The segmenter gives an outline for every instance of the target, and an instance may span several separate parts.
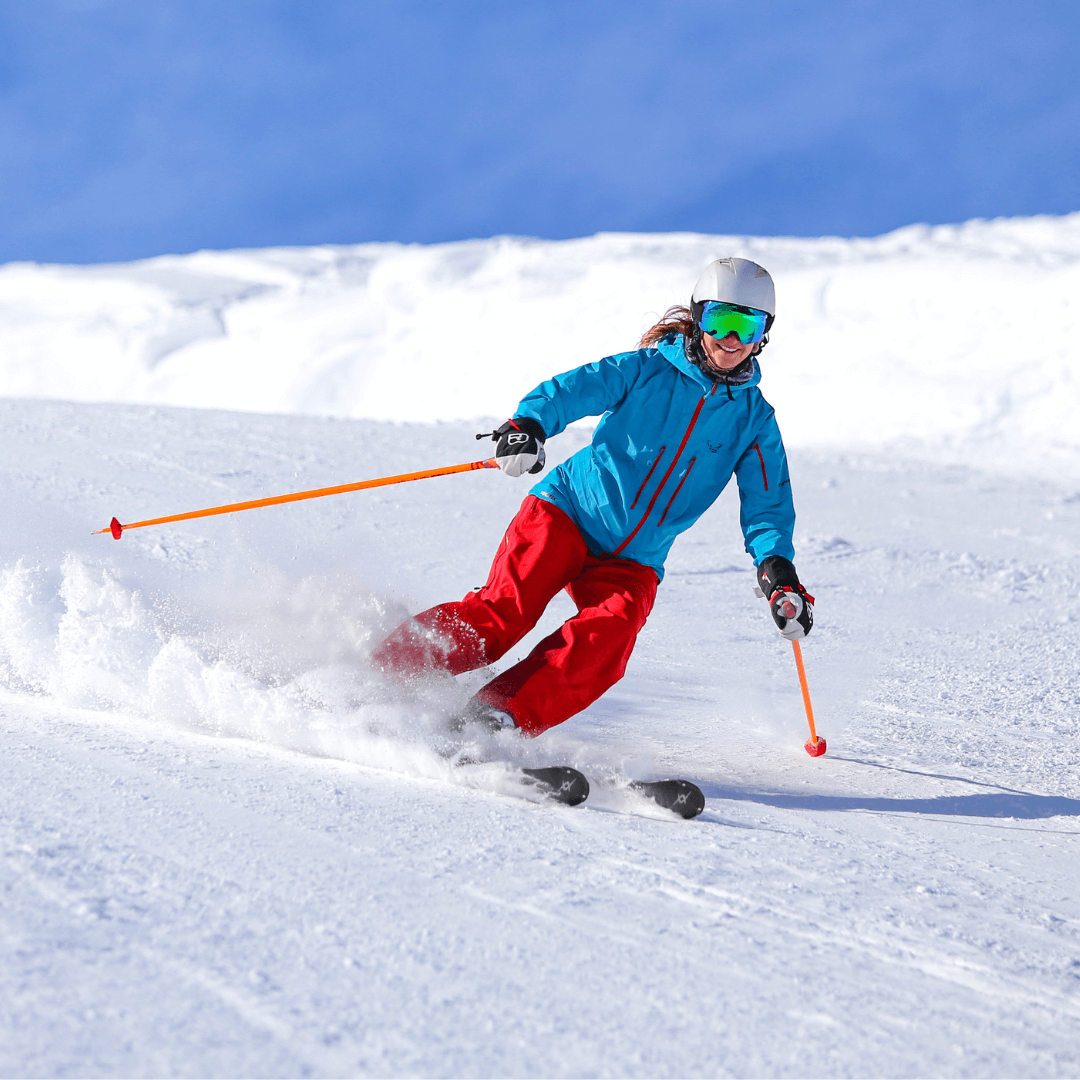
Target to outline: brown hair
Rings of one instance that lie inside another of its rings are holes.
[[[672,334],[680,334],[689,342],[695,330],[695,323],[691,310],[687,307],[680,305],[676,305],[669,308],[664,314],[661,319],[643,334],[639,343],[639,348],[648,348],[654,346],[665,337]]]

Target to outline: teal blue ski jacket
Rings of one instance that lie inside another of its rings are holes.
[[[534,486],[530,493],[559,507],[573,519],[594,555],[626,558],[651,567],[662,580],[664,563],[673,541],[705,512],[735,474],[741,498],[741,522],[746,548],[756,565],[772,554],[794,560],[792,537],[795,519],[785,452],[773,409],[759,392],[760,370],[754,360],[753,375],[740,386],[715,383],[686,357],[681,336],[671,335],[652,347],[606,357],[543,382],[521,400],[514,416],[534,418],[549,439],[571,423],[588,416],[602,415],[591,442]]]

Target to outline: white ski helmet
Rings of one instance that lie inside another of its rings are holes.
[[[692,294],[692,311],[695,322],[699,322],[705,301],[716,301],[764,311],[770,316],[769,326],[775,314],[775,292],[772,278],[766,270],[755,262],[741,258],[722,258],[709,264],[699,278]]]

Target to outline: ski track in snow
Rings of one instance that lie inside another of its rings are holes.
[[[575,811],[518,798],[500,766],[455,769],[438,752],[435,725],[491,673],[400,688],[366,668],[366,650],[404,614],[477,586],[528,484],[483,472],[129,533],[119,542],[89,532],[105,524],[470,459],[483,423],[401,424],[115,405],[0,400],[0,472],[8,510],[0,524],[0,676],[2,683],[0,1074],[35,1076],[547,1076],[1074,1076],[1080,1068],[1078,641],[1080,488],[887,449],[793,453],[799,571],[819,602],[805,657],[827,757],[810,760],[791,650],[773,631],[739,538],[734,487],[678,544],[626,678],[590,710],[539,740],[500,746],[514,761],[574,763],[594,778],[594,795]],[[693,824],[668,816],[622,790],[626,778],[670,774],[699,780],[709,805]],[[561,597],[508,665],[572,610]],[[548,444],[556,462],[588,437],[574,429]]]

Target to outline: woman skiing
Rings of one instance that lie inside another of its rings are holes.
[[[579,611],[522,660],[482,687],[456,721],[536,735],[585,709],[622,677],[637,636],[651,611],[667,554],[676,536],[694,524],[735,475],[740,490],[742,531],[775,623],[786,638],[799,639],[811,630],[814,608],[792,565],[794,515],[785,452],[773,410],[757,388],[761,373],[755,358],[767,342],[775,313],[774,285],[768,272],[750,260],[729,257],[709,264],[694,287],[690,308],[674,307],[645,334],[637,350],[608,357],[545,381],[522,399],[512,419],[493,432],[499,466],[510,476],[541,472],[545,459],[544,442],[578,419],[602,414],[590,443],[532,488],[498,548],[486,585],[459,601],[438,605],[399,626],[374,652],[375,663],[399,675],[437,669],[459,674],[495,662],[535,626],[550,600],[564,588]]]

